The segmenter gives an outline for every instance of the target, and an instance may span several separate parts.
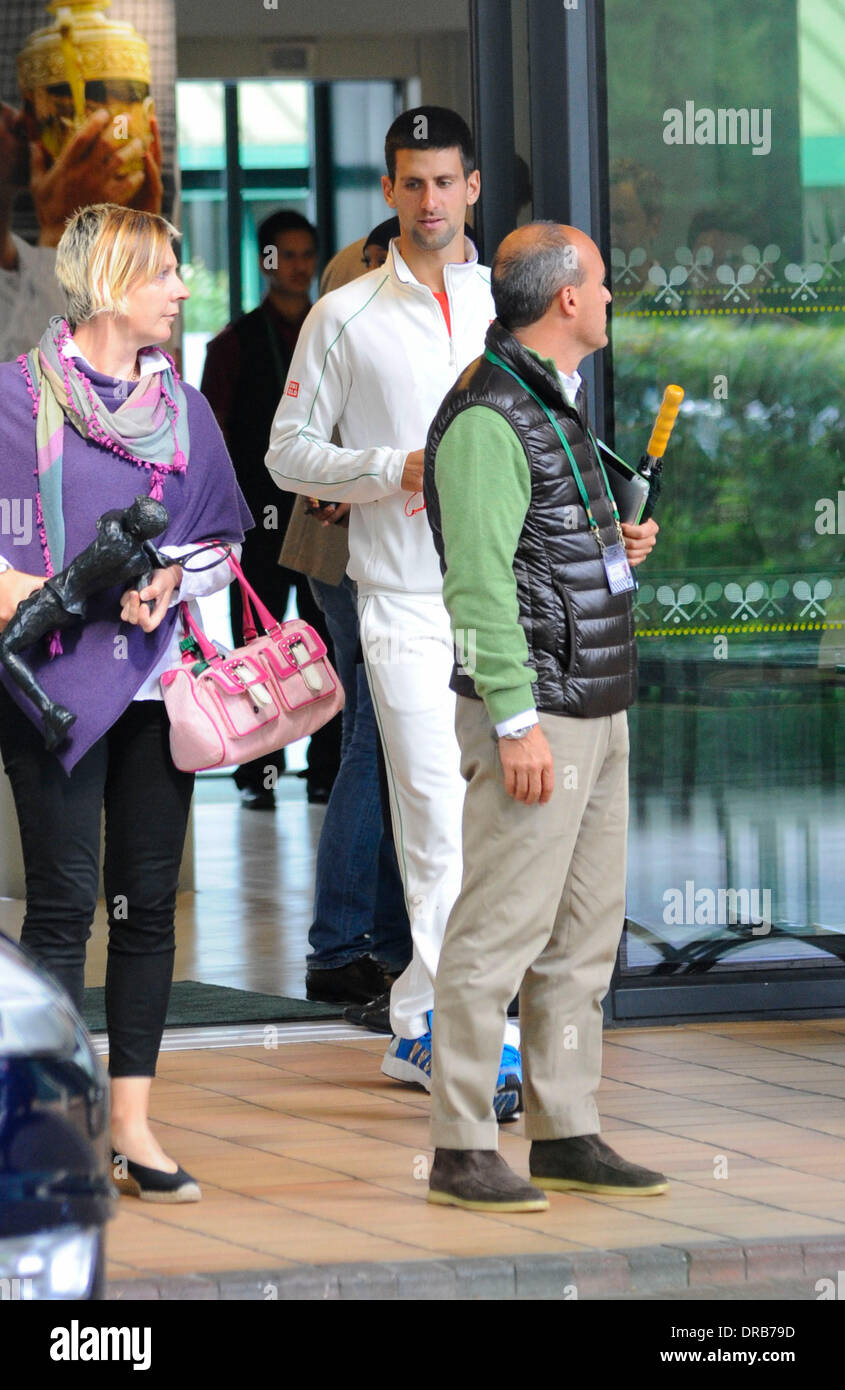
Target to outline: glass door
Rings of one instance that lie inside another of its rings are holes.
[[[676,382],[687,392],[665,464],[659,547],[643,572],[636,608],[641,664],[641,698],[632,713],[632,810],[628,914],[615,1005],[620,1016],[654,1016],[648,985],[681,985],[668,1007],[677,1013],[841,1006],[845,926],[845,827],[841,788],[845,764],[845,482],[843,475],[845,248],[845,15],[838,0],[774,0],[737,6],[730,0],[681,8],[667,0],[606,0],[608,229],[613,305],[611,352],[616,448],[633,462],[641,455],[665,384]]]
[[[640,699],[631,713],[631,817],[627,919],[608,1009],[619,1021],[845,1009],[845,514],[845,11],[840,0],[717,0],[695,7],[657,0],[475,0],[470,6],[476,127],[482,149],[482,225],[499,231],[531,217],[572,223],[589,232],[604,253],[613,297],[609,348],[582,364],[593,418],[610,443],[634,464],[643,452],[666,384],[678,383],[687,393],[665,463],[658,548],[642,571],[636,606],[641,669]],[[507,172],[518,156],[526,170],[526,194],[518,199]]]

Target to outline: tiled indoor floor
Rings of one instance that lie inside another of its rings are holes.
[[[159,1206],[124,1198],[109,1237],[109,1271],[114,1280],[343,1262],[434,1260],[445,1256],[522,1255],[779,1238],[845,1237],[845,1020],[806,1022],[717,1023],[608,1032],[600,1103],[605,1135],[626,1157],[667,1171],[673,1182],[668,1195],[640,1200],[553,1194],[550,1212],[519,1217],[472,1214],[426,1204],[429,1098],[382,1076],[378,1065],[386,1041],[344,1027],[317,1029],[320,1042],[285,1041],[302,1033],[279,1029],[279,1045],[162,1052],[152,1111],[165,1147],[200,1179],[205,1197],[197,1205]],[[195,805],[197,892],[179,895],[175,978],[302,997],[316,847],[323,811],[305,803],[303,783],[283,778],[275,815],[243,812],[229,778],[202,780]],[[102,984],[105,964],[105,929],[101,904],[88,954],[87,984]],[[502,1151],[516,1169],[527,1173],[528,1147],[517,1124],[502,1130]],[[0,928],[17,937],[23,904],[0,899]]]
[[[557,1194],[547,1214],[491,1216],[429,1206],[426,1202],[428,1096],[381,1076],[379,1064],[385,1040],[337,1029],[337,1041],[163,1053],[153,1093],[153,1113],[162,1142],[202,1183],[204,1199],[195,1205],[159,1206],[124,1197],[109,1236],[109,1272],[114,1279],[348,1261],[407,1261],[450,1256],[493,1256],[785,1237],[845,1236],[845,1020],[791,1023],[724,1023],[607,1033],[600,1104],[605,1135],[627,1158],[664,1169],[673,1181],[668,1195],[637,1200]],[[502,1152],[518,1171],[527,1172],[528,1147],[519,1124],[502,1129]]]

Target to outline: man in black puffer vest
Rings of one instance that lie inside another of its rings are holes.
[[[448,922],[437,975],[433,1033],[432,1134],[435,1151],[428,1198],[435,1203],[501,1211],[544,1210],[549,1204],[537,1187],[645,1196],[666,1190],[665,1177],[625,1161],[600,1139],[595,1095],[601,1076],[602,1008],[624,919],[628,782],[627,709],[635,697],[636,668],[631,571],[655,545],[656,524],[621,525],[588,425],[578,366],[583,356],[607,344],[605,268],[597,246],[577,229],[537,222],[507,236],[494,260],[492,290],[498,316],[488,331],[485,354],[467,368],[443,403],[430,429],[425,456],[425,496],[456,645],[457,730],[465,780],[463,885]],[[520,988],[525,1112],[533,1186],[517,1176],[497,1153],[497,1122],[490,1106],[508,1003]]]

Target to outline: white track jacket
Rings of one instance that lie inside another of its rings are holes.
[[[479,265],[475,248],[467,241],[465,253],[473,259],[445,266],[444,281],[450,309],[451,336],[434,293],[417,281],[400,255],[394,239],[385,265],[324,296],[314,305],[302,327],[272,429],[265,463],[280,488],[330,501],[351,501],[348,572],[363,593],[441,593],[442,579],[421,495],[401,491],[400,482],[407,453],[424,447],[429,426],[442,400],[463,369],[483,352],[486,331],[495,314],[490,288],[490,269]],[[341,445],[330,442],[336,426]]]

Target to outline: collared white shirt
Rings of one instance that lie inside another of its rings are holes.
[[[170,367],[170,363],[164,353],[155,347],[149,347],[140,350],[137,355],[138,374],[138,380],[153,373],[166,370]],[[65,341],[62,347],[62,354],[69,359],[77,357],[93,370],[93,366],[89,363],[71,335]]]
[[[558,369],[557,373],[563,393],[570,405],[574,406],[575,400],[577,393],[581,386],[582,378],[577,370],[570,375],[564,373]]]

